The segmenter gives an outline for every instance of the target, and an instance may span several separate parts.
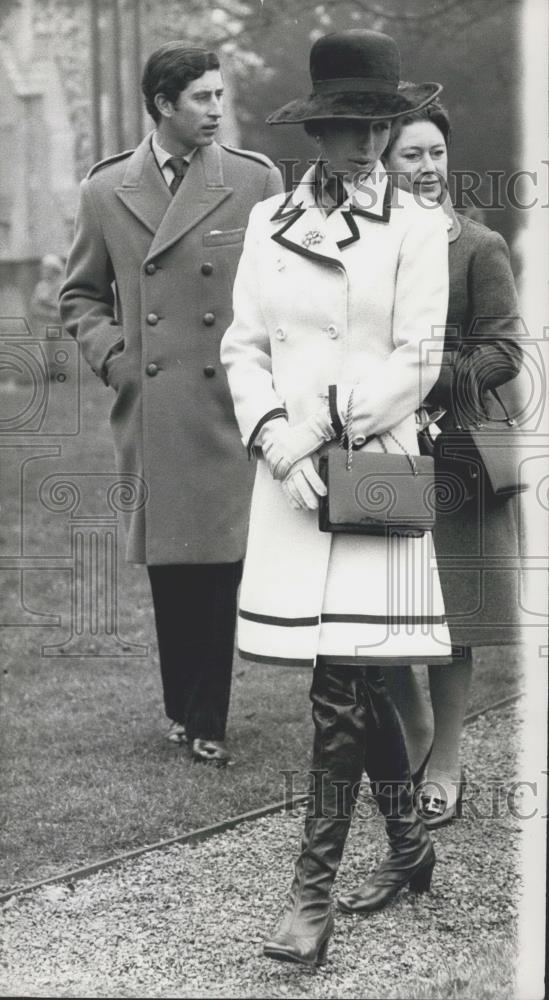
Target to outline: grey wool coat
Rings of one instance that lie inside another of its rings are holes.
[[[129,513],[127,559],[153,564],[233,562],[244,555],[253,473],[239,435],[225,373],[219,361],[220,339],[232,320],[232,289],[249,214],[254,204],[283,190],[280,173],[266,156],[215,144],[198,149],[176,194],[172,196],[153,155],[150,135],[135,150],[97,164],[82,183],[75,237],[60,300],[62,319],[70,334],[76,338],[90,367],[110,385],[115,395],[111,417],[119,473],[140,478],[145,502]]]
[[[502,416],[496,404],[489,403],[490,391],[516,376],[520,370],[522,353],[517,338],[519,331],[517,299],[506,242],[498,233],[449,209],[451,224],[449,231],[449,301],[443,361],[440,375],[427,400],[448,412],[438,426],[451,433],[459,417],[456,400],[456,376],[463,361],[482,383],[485,403],[496,417]],[[520,567],[515,499],[495,499],[482,484],[477,494],[451,511],[438,510],[434,536],[436,553],[447,618],[453,644],[472,646],[508,644],[520,641],[519,614]],[[444,470],[436,466],[441,476]]]

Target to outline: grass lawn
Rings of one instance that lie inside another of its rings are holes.
[[[517,997],[515,978],[517,947],[512,937],[507,937],[502,940],[495,939],[488,954],[485,949],[482,953],[476,954],[474,949],[459,965],[450,962],[437,968],[429,982],[418,978],[417,982],[408,984],[406,993],[392,994],[405,1000],[413,996],[414,1000],[473,1000],[513,1000]]]
[[[235,663],[229,739],[238,763],[224,772],[191,763],[186,752],[167,745],[148,581],[143,567],[119,565],[119,634],[150,649],[145,657],[47,657],[41,654],[41,645],[61,642],[71,623],[70,575],[61,558],[68,551],[69,517],[66,510],[52,511],[39,501],[40,487],[53,472],[94,474],[85,481],[99,504],[102,487],[97,474],[113,473],[113,462],[107,418],[109,395],[91,375],[82,380],[82,425],[79,435],[63,438],[37,436],[25,450],[19,437],[3,438],[2,551],[11,557],[30,556],[36,561],[21,573],[14,561],[0,564],[0,586],[3,658],[2,697],[2,889],[24,884],[144,844],[203,826],[284,797],[283,771],[297,770],[296,791],[303,790],[311,740],[308,671]],[[517,650],[482,650],[477,661],[470,707],[479,707],[518,689]],[[61,414],[63,401],[52,399]]]

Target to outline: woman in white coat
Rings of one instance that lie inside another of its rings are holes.
[[[293,102],[269,117],[272,124],[302,122],[319,143],[321,156],[291,195],[271,198],[252,209],[234,290],[234,320],[223,338],[221,351],[244,444],[259,455],[239,613],[239,654],[255,661],[314,666],[311,696],[315,729],[311,801],[291,892],[280,926],[263,950],[270,958],[312,964],[324,961],[333,923],[329,893],[341,858],[365,763],[374,796],[386,821],[391,853],[356,892],[338,902],[346,912],[378,910],[405,884],[418,891],[429,889],[435,854],[429,836],[413,808],[406,751],[399,721],[383,683],[382,664],[447,661],[449,644],[430,534],[417,538],[330,534],[318,530],[318,500],[326,491],[315,464],[318,451],[341,434],[352,397],[354,447],[418,453],[414,412],[437,378],[440,364],[433,332],[444,324],[447,302],[446,230],[440,209],[426,213],[408,194],[392,189],[379,159],[388,140],[391,119],[427,104],[442,89],[436,84],[411,85],[404,93],[398,91],[400,60],[394,40],[375,31],[351,30],[319,38],[311,50],[312,97]]]

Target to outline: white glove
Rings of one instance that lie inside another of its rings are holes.
[[[291,426],[285,419],[277,418],[269,422],[262,428],[260,443],[265,460],[274,479],[284,480],[295,463],[317,451],[323,443],[336,437],[330,420],[327,401],[312,416],[297,424]]]
[[[326,486],[316,471],[311,457],[306,457],[294,463],[288,474],[282,482],[282,489],[291,507],[295,509],[313,510],[318,509],[318,498],[327,494]]]

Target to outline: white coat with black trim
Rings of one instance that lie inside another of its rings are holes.
[[[361,382],[366,387],[377,434],[390,429],[405,450],[418,453],[414,412],[438,377],[448,293],[447,236],[443,211],[423,209],[408,193],[392,189],[379,163],[370,181],[327,218],[316,204],[314,166],[290,197],[276,196],[253,208],[234,287],[234,320],[223,337],[221,349],[244,445],[249,445],[268,415],[284,409],[291,424],[313,413],[333,382],[341,387]],[[292,509],[260,458],[257,469],[240,606],[239,643],[241,654],[257,660],[311,664],[319,657],[411,662],[415,657],[432,662],[448,655],[448,638],[431,537],[390,539],[361,536],[337,536],[319,532],[317,513]],[[385,440],[389,450],[399,450],[389,437]],[[376,439],[366,447],[381,450]]]

